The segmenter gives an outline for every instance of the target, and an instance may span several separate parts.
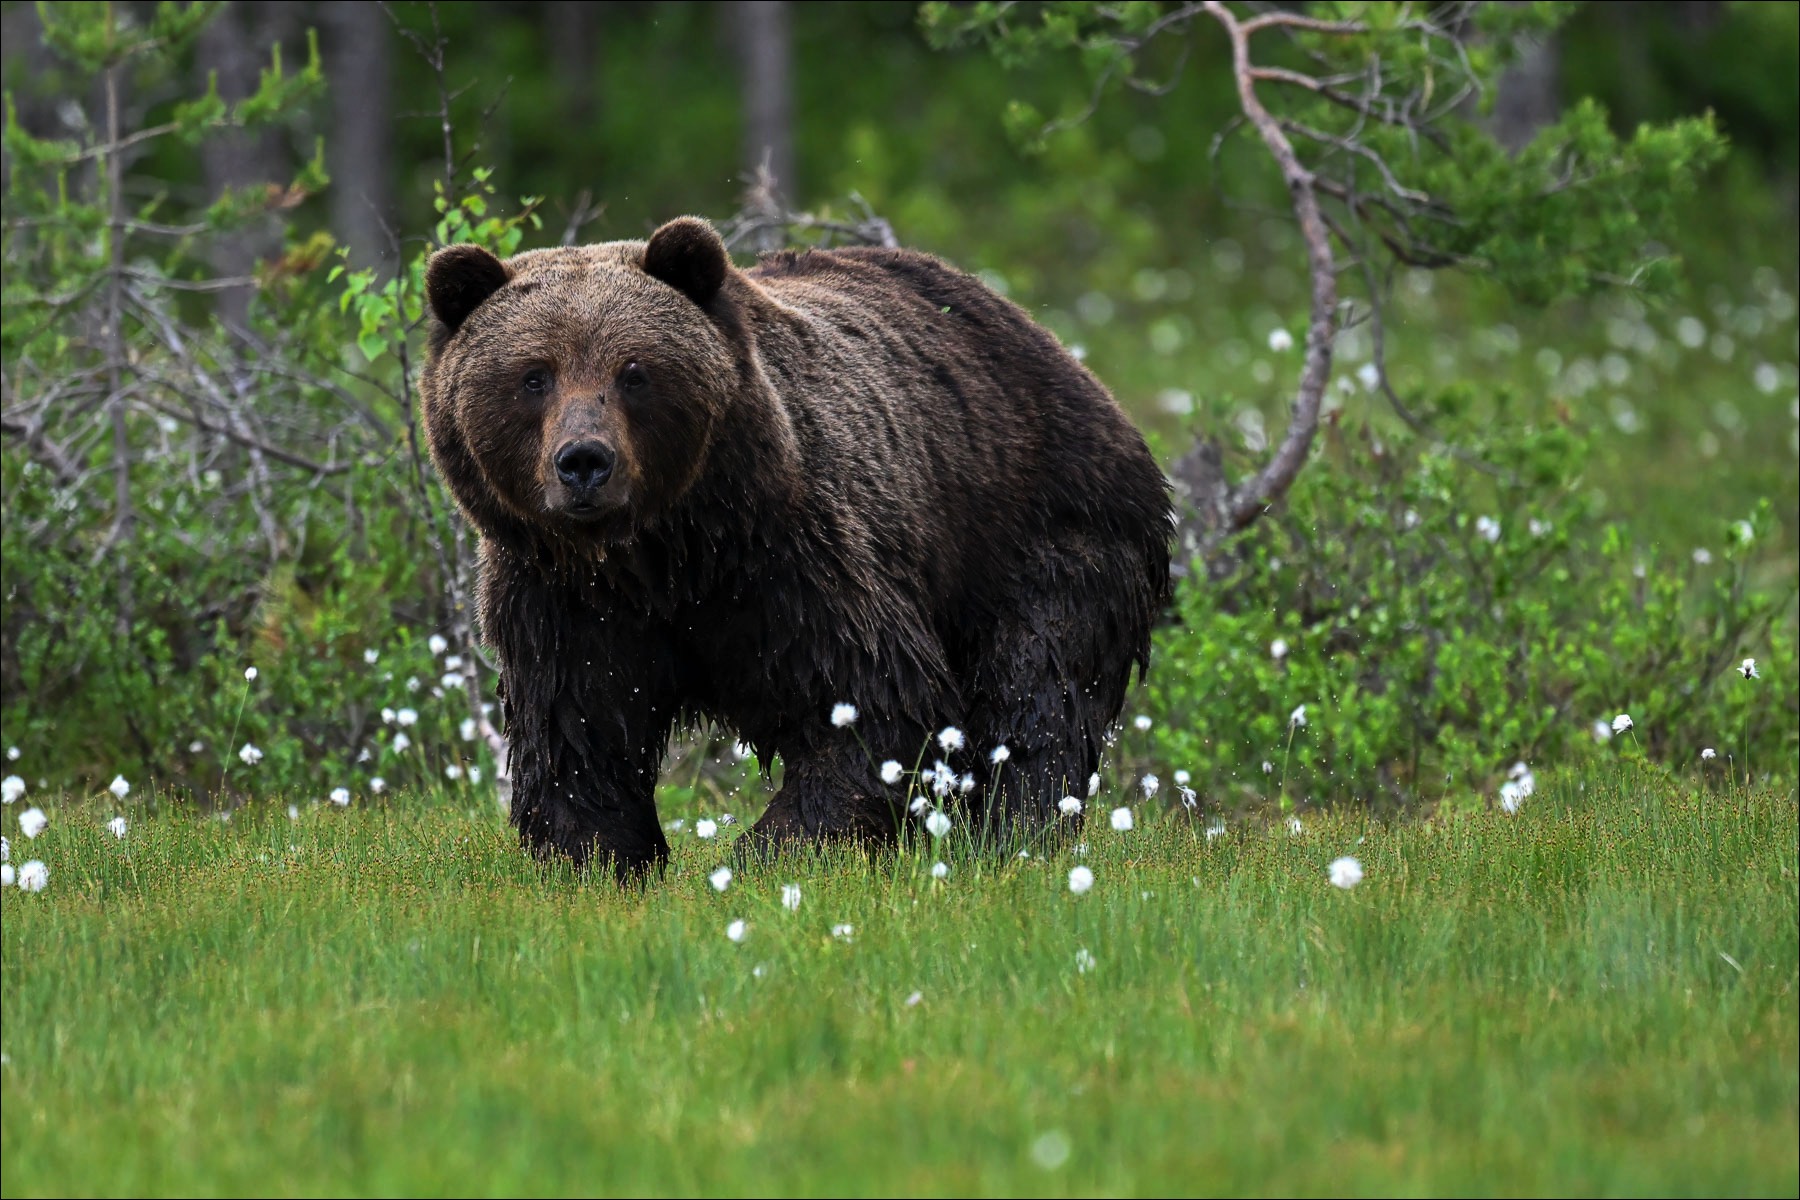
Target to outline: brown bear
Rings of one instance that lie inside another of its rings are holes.
[[[611,865],[621,878],[663,863],[668,852],[653,793],[672,728],[712,721],[785,765],[784,784],[749,834],[756,849],[832,839],[890,843],[907,817],[909,784],[883,782],[884,762],[944,764],[938,790],[974,827],[998,836],[1037,833],[1059,821],[1059,798],[1085,790],[1168,590],[1171,513],[1167,484],[1141,436],[1100,382],[1025,312],[968,274],[923,253],[874,247],[777,253],[742,271],[706,221],[682,217],[642,240],[530,251],[505,261],[469,244],[439,250],[426,274],[434,326],[420,391],[431,450],[441,475],[482,537],[480,625],[497,658],[514,781],[512,820],[529,848]]]

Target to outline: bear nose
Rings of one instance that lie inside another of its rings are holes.
[[[593,441],[580,441],[564,447],[555,455],[554,464],[559,476],[565,485],[576,491],[588,491],[599,489],[612,474],[615,458],[613,451],[601,443]]]

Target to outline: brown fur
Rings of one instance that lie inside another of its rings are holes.
[[[421,392],[434,461],[483,538],[481,627],[499,656],[514,774],[513,820],[533,849],[607,859],[623,875],[667,857],[653,790],[669,731],[679,722],[715,721],[786,765],[785,784],[753,831],[758,843],[848,837],[877,842],[892,839],[909,793],[878,781],[880,762],[944,758],[979,781],[963,811],[992,830],[1041,830],[1057,820],[1056,800],[1084,787],[1167,592],[1169,511],[1165,482],[1138,433],[1097,380],[1020,309],[946,263],[912,251],[857,249],[774,255],[746,272],[732,266],[710,225],[682,218],[649,240],[528,252],[503,263],[470,246],[434,256],[427,279],[436,325]],[[605,447],[613,472],[598,489],[568,485],[557,455],[574,445]],[[968,751],[940,756],[931,735],[948,724],[967,732]],[[829,723],[836,702],[859,707],[855,732]],[[994,768],[987,753],[1002,742],[1012,757]]]

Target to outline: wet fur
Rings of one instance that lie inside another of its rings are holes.
[[[673,727],[712,720],[786,765],[784,785],[752,832],[756,846],[847,837],[877,844],[894,838],[907,793],[878,781],[883,759],[913,765],[937,729],[956,724],[970,743],[951,765],[978,778],[964,814],[1001,832],[1042,830],[1058,820],[1057,799],[1084,790],[1168,588],[1169,505],[1165,482],[1140,436],[1101,384],[1023,311],[963,272],[915,251],[852,249],[774,255],[748,271],[716,268],[711,228],[684,219],[651,240],[521,254],[503,272],[455,247],[433,260],[432,301],[453,319],[435,329],[421,393],[435,462],[482,537],[481,629],[499,658],[513,778],[512,820],[531,849],[608,861],[622,877],[667,859],[653,788]],[[548,414],[520,410],[510,382],[528,357],[553,353],[570,381],[553,420],[616,440],[633,473],[628,508],[599,525],[570,524],[547,510],[541,467]],[[648,360],[655,394],[635,402],[605,389],[625,358]],[[858,706],[854,732],[829,723],[836,702]],[[1003,742],[1011,759],[991,768],[987,751]]]

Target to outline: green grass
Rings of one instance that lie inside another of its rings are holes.
[[[53,811],[50,832],[12,854],[52,864],[45,893],[4,892],[4,1092],[0,1188],[5,1194],[468,1193],[1794,1193],[1799,1188],[1796,801],[1792,792],[1705,793],[1626,767],[1624,776],[1549,784],[1512,819],[1496,813],[1383,825],[1356,813],[1307,815],[1305,833],[1237,827],[1209,843],[1195,825],[1142,812],[1137,830],[1115,834],[1097,811],[1084,857],[1098,881],[1086,897],[1068,893],[1069,850],[1046,862],[952,857],[948,881],[929,879],[930,851],[873,866],[848,856],[743,874],[721,896],[706,881],[725,848],[682,834],[668,878],[640,894],[580,881],[526,862],[497,818],[409,801],[380,810],[241,813],[230,823],[145,813],[115,842],[92,807]],[[1350,852],[1368,869],[1356,891],[1331,888],[1326,864]],[[799,912],[783,911],[779,885],[802,885]],[[734,917],[750,923],[743,945],[724,936]]]

